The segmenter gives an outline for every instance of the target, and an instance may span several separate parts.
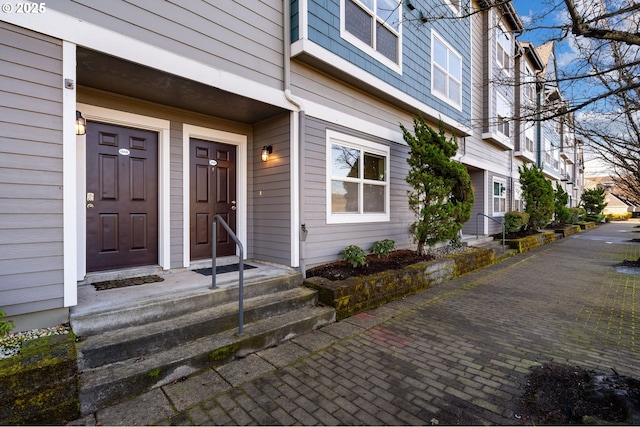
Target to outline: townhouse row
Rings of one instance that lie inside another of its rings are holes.
[[[495,234],[505,211],[522,208],[517,167],[527,162],[540,165],[550,179],[563,183],[574,206],[579,199],[582,168],[580,147],[573,135],[570,115],[542,121],[543,111],[561,112],[568,106],[550,77],[556,72],[552,45],[536,46],[515,40],[524,27],[512,4],[487,0],[376,0],[124,1],[57,0],[49,3],[13,3],[0,17],[0,306],[22,329],[58,324],[68,317],[69,308],[78,304],[78,286],[107,272],[151,265],[164,270],[188,268],[211,257],[212,216],[221,214],[242,241],[248,258],[301,269],[334,260],[345,246],[355,244],[367,249],[376,240],[393,239],[399,248],[415,247],[407,228],[414,219],[408,207],[406,182],[408,149],[398,125],[412,126],[412,118],[421,113],[435,127],[441,122],[459,144],[458,160],[468,168],[476,197],[472,218],[464,227],[464,234]],[[236,246],[223,234],[215,249],[220,257],[236,255]],[[86,120],[86,131],[75,130],[79,116]]]

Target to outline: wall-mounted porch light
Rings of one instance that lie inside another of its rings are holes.
[[[273,149],[271,145],[267,146],[263,146],[261,153],[261,158],[262,162],[266,162],[268,159],[269,158],[269,154],[272,154]]]
[[[76,135],[84,135],[86,132],[86,121],[80,112],[76,110]]]

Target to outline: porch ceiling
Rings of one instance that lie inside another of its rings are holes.
[[[161,104],[209,115],[233,121],[250,124],[281,114],[284,110],[278,107],[231,93],[200,83],[115,57],[84,48],[77,47],[77,84]]]

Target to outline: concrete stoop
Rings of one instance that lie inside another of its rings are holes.
[[[301,273],[292,273],[245,284],[243,335],[238,335],[238,287],[213,290],[206,290],[162,297],[128,305],[120,308],[81,314],[71,317],[72,328],[80,338],[77,344],[81,411],[84,415],[154,388],[179,380],[197,371],[234,360],[335,321],[335,309],[328,307],[318,307],[316,291],[301,287],[302,279]]]
[[[489,248],[493,250],[494,256],[494,262],[499,262],[512,256],[518,253],[517,251],[508,247],[506,244],[503,251],[502,240],[496,240],[491,236],[482,236],[476,239],[474,235],[474,238],[472,239],[465,240],[468,246],[482,248]]]

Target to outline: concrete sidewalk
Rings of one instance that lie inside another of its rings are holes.
[[[634,260],[640,258],[640,244],[629,241],[640,236],[640,221],[629,221],[602,225],[417,294],[295,338],[279,346],[165,386],[70,423],[74,425],[211,425],[282,424],[286,425],[389,424],[519,424],[517,405],[524,377],[532,366],[552,361],[608,371],[613,367],[622,375],[638,375],[640,337],[636,340],[635,327],[640,320],[640,274],[613,266],[625,259]]]

